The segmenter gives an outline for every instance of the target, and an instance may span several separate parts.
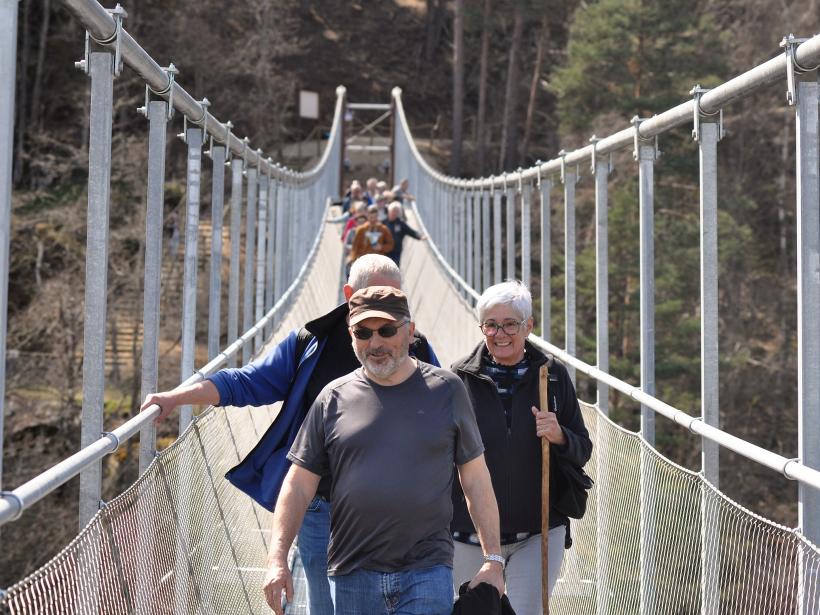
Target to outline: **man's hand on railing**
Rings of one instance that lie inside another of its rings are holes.
[[[151,406],[156,404],[161,408],[161,412],[154,421],[158,423],[161,421],[177,407],[183,405],[217,405],[220,400],[218,391],[215,385],[206,379],[205,381],[184,387],[179,387],[170,391],[149,394],[145,399],[140,410],[145,411]]]

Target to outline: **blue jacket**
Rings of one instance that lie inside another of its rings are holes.
[[[347,304],[342,304],[327,314],[307,324],[305,328],[313,335],[300,358],[296,356],[299,330],[294,330],[267,355],[241,368],[222,370],[208,378],[219,391],[221,406],[262,406],[285,400],[280,411],[268,429],[250,453],[236,466],[226,473],[227,480],[269,510],[273,508],[290,464],[286,457],[302,424],[309,406],[305,399],[307,385],[327,342],[327,332],[348,314]],[[430,362],[438,366],[438,361],[431,347],[427,346]]]

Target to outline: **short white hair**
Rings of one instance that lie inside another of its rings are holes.
[[[360,257],[352,264],[348,278],[348,283],[354,291],[371,286],[371,280],[378,278],[386,278],[396,282],[396,287],[401,288],[401,273],[398,267],[393,260],[383,255],[377,254],[367,254]]]
[[[522,282],[515,280],[509,280],[489,287],[483,292],[476,305],[479,321],[483,323],[487,310],[498,305],[507,305],[513,308],[524,322],[532,316],[532,297],[530,292]]]
[[[403,207],[401,203],[397,201],[392,201],[388,206],[388,211],[400,211],[404,208]]]

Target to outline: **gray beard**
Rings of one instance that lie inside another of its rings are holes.
[[[353,349],[357,358],[366,371],[379,378],[388,378],[395,374],[409,354],[409,350],[407,349],[395,356],[391,354],[389,359],[385,362],[378,364],[373,363],[369,357],[375,351],[387,349],[379,347],[362,351],[358,351],[354,343]]]

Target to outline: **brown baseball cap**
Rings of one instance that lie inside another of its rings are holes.
[[[351,297],[348,303],[349,311],[349,325],[353,326],[369,318],[381,318],[396,321],[410,320],[410,313],[406,296],[402,291],[390,286],[371,286],[356,291]]]

